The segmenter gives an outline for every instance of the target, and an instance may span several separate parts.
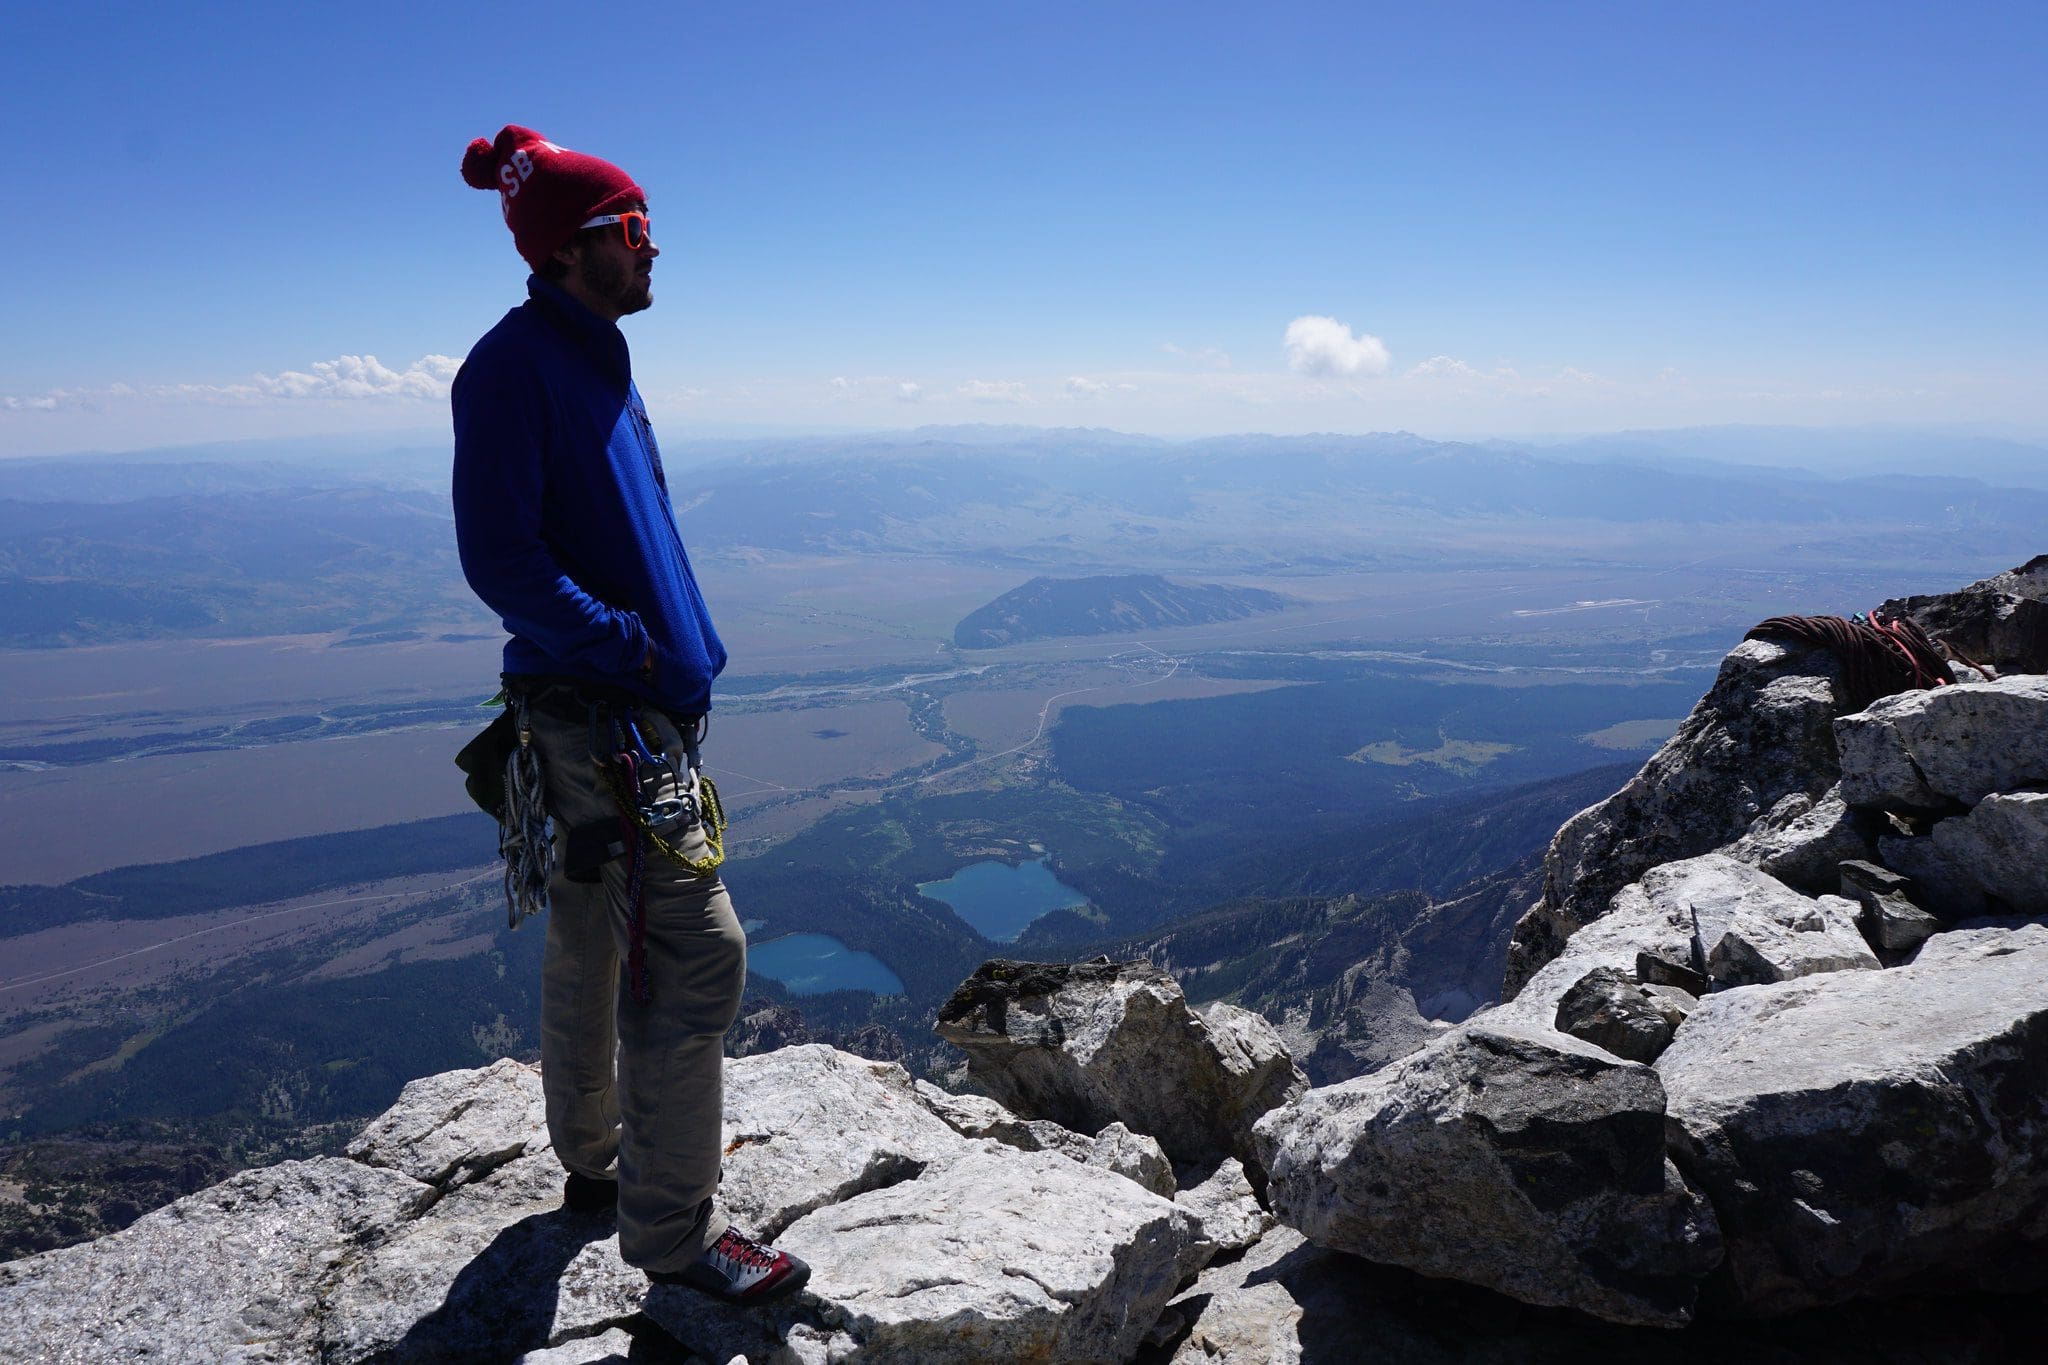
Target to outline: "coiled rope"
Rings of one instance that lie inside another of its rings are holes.
[[[545,797],[545,781],[538,752],[533,744],[527,698],[514,694],[506,703],[513,708],[519,743],[507,759],[505,774],[505,806],[500,819],[500,852],[505,861],[504,884],[509,928],[517,930],[524,918],[548,908],[548,886],[554,872],[556,853]]]
[[[1951,682],[1946,658],[1915,622],[1903,618],[1883,619],[1874,612],[1867,619],[1830,616],[1780,616],[1767,619],[1751,629],[1743,638],[1789,640],[1820,645],[1831,650],[1841,664],[1842,676],[1838,700],[1845,714],[1860,711],[1881,697],[1913,689],[1931,689]]]

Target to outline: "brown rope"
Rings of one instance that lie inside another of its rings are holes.
[[[1833,651],[1843,670],[1838,699],[1846,714],[1862,710],[1878,698],[1903,691],[1934,688],[1950,682],[1947,660],[1917,624],[1906,618],[1883,619],[1873,612],[1868,621],[1831,616],[1780,616],[1767,619],[1751,629],[1743,638],[1789,640],[1823,646]]]

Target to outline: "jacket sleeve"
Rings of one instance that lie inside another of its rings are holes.
[[[565,571],[543,534],[549,416],[546,391],[536,375],[523,375],[497,357],[473,358],[459,371],[452,389],[454,428],[453,503],[459,553],[465,577],[480,599],[500,616],[509,631],[528,640],[564,664],[627,680],[637,675],[648,649],[648,636],[637,613],[612,607],[589,594]]]

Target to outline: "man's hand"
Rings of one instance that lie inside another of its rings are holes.
[[[650,642],[647,647],[641,664],[639,668],[639,674],[645,680],[651,682],[653,677],[655,661],[654,651]]]

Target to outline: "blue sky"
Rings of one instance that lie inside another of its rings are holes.
[[[622,164],[650,191],[660,245],[655,309],[626,323],[641,384],[666,435],[748,426],[885,427],[979,419],[1165,432],[1409,429],[1448,436],[1730,422],[1974,424],[2047,435],[2042,80],[2048,7],[2038,4],[1183,4],[350,5],[69,5],[15,17],[0,65],[0,124],[9,130],[0,342],[0,455],[443,424],[447,372],[523,288],[494,199],[460,182],[463,145],[512,121]]]

